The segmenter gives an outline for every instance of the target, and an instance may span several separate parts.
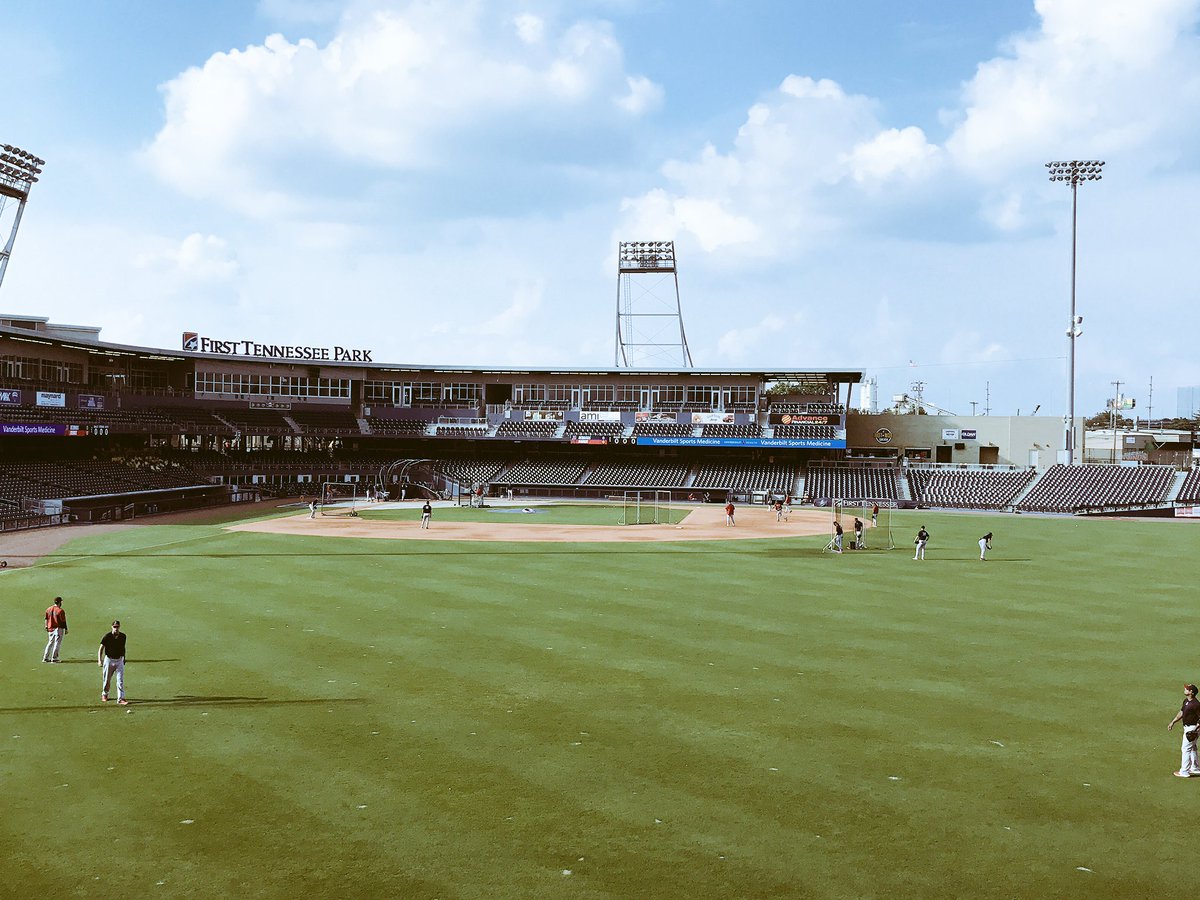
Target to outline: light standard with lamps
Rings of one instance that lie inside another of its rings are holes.
[[[1053,161],[1046,164],[1050,181],[1070,183],[1072,193],[1071,301],[1069,326],[1066,332],[1069,340],[1069,376],[1068,413],[1065,425],[1065,446],[1069,466],[1075,462],[1075,340],[1083,333],[1080,327],[1083,320],[1076,312],[1076,259],[1077,237],[1077,187],[1082,181],[1101,181],[1104,161],[1088,160],[1072,160],[1068,161]]]
[[[10,144],[0,145],[0,214],[9,199],[17,201],[17,208],[8,239],[0,250],[0,283],[2,283],[31,187],[38,179],[45,161],[32,154]]]

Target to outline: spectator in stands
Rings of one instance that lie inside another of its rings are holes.
[[[855,544],[855,548],[859,550],[865,549],[865,528],[864,524],[857,516],[854,520]]]
[[[1200,703],[1197,699],[1197,688],[1195,684],[1184,684],[1184,699],[1180,709],[1168,725],[1168,731],[1171,731],[1176,723],[1183,720],[1183,736],[1181,746],[1181,769],[1173,773],[1177,776],[1185,778],[1200,775],[1200,764],[1197,757],[1197,739],[1200,728]]]
[[[56,597],[51,605],[45,612],[45,625],[48,637],[43,656],[43,663],[58,663],[61,643],[63,637],[68,631],[66,614],[62,607],[62,597]]]
[[[984,561],[986,557],[986,552],[992,548],[992,544],[991,543],[993,535],[990,531],[979,540],[980,554],[980,561]]]
[[[925,549],[930,537],[928,532],[923,525],[922,525],[916,536],[914,543],[916,548],[913,560],[925,560]]]
[[[833,548],[835,553],[842,553],[843,533],[843,528],[838,520],[835,519],[834,524],[834,531]]]
[[[727,519],[726,524],[728,526],[735,526],[735,508],[731,498],[729,499],[724,507]]]
[[[424,529],[428,529],[430,525],[432,510],[430,502],[427,499],[422,507],[421,516],[420,528]]]

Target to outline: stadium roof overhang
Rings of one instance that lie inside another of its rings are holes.
[[[141,359],[174,362],[197,361],[254,364],[309,366],[357,370],[382,375],[462,375],[480,377],[537,377],[558,376],[574,379],[591,377],[643,379],[649,377],[696,378],[737,377],[769,382],[822,382],[832,384],[856,384],[862,380],[863,372],[858,369],[827,367],[790,368],[635,368],[583,367],[579,368],[431,365],[400,363],[312,360],[166,350],[75,338],[64,338],[54,332],[55,328],[73,329],[73,326],[51,326],[45,331],[0,324],[0,336],[25,343],[49,345],[109,358],[125,356]],[[27,321],[43,323],[48,320],[23,317]]]

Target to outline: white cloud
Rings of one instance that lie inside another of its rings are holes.
[[[756,257],[780,252],[793,243],[838,227],[845,208],[837,199],[893,177],[921,178],[936,164],[937,148],[928,145],[920,128],[884,129],[876,118],[874,101],[864,96],[849,95],[834,81],[789,75],[777,90],[750,107],[729,151],[721,152],[710,142],[693,160],[668,160],[661,170],[670,187],[657,188],[623,203],[628,221],[656,223],[661,230],[653,236],[690,234],[705,251],[736,249]]]
[[[747,359],[762,358],[764,347],[779,342],[791,342],[801,327],[804,317],[799,314],[787,317],[776,314],[770,314],[751,324],[727,330],[717,340],[717,351],[723,360],[739,362]]]
[[[494,316],[480,324],[478,328],[471,326],[466,329],[468,334],[474,333],[478,335],[497,336],[513,336],[531,327],[534,314],[540,309],[545,286],[541,281],[528,284],[522,284],[515,290],[510,305]]]
[[[940,149],[928,143],[922,130],[913,125],[902,129],[886,129],[870,139],[855,146],[845,158],[852,177],[858,184],[881,183],[898,176],[916,180],[927,177],[937,166]]]
[[[553,153],[552,144],[538,136],[572,126],[602,134],[621,118],[645,113],[661,99],[661,89],[647,79],[625,72],[620,46],[606,22],[575,22],[552,34],[544,21],[528,14],[504,18],[495,4],[458,4],[437,0],[396,8],[352,7],[339,22],[336,35],[323,46],[309,39],[289,40],[278,33],[244,49],[217,53],[162,85],[166,119],[145,154],[154,171],[169,184],[194,196],[212,198],[254,213],[278,214],[294,210],[308,187],[335,184],[356,166],[412,173],[435,171],[451,158],[486,161],[494,149],[488,135],[526,134],[526,154]],[[507,21],[509,40],[496,40],[496,29]]]
[[[617,104],[620,108],[633,115],[639,116],[658,108],[662,105],[664,94],[661,86],[642,76],[629,76],[626,80],[629,89],[627,94],[617,99]]]
[[[973,78],[964,87],[961,120],[945,146],[958,167],[985,181],[1006,177],[1013,168],[1053,158],[1104,156],[1148,147],[1152,140],[1194,130],[1200,104],[1195,28],[1200,11],[1198,0],[1147,0],[1133,4],[1122,0],[1040,0],[1034,5],[1042,20],[1040,30],[1014,38],[1004,55],[980,64]]]
[[[513,23],[519,38],[525,44],[537,44],[542,42],[545,30],[545,23],[540,17],[530,14],[521,14],[514,18]]]
[[[187,280],[208,282],[228,280],[239,272],[239,265],[225,240],[215,236],[192,233],[177,244],[160,246],[141,253],[134,259],[137,267],[170,271]]]

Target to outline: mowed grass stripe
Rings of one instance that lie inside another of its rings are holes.
[[[70,575],[95,577],[74,611],[125,594],[140,631],[176,663],[131,665],[131,679],[150,675],[172,699],[183,680],[200,695],[252,698],[134,708],[167,747],[189,747],[182,771],[145,743],[133,744],[165,796],[187,798],[209,769],[233,786],[237,796],[206,795],[205,820],[233,816],[240,852],[176,830],[162,845],[167,868],[187,878],[189,853],[209,858],[222,871],[215,887],[258,884],[261,895],[285,896],[316,847],[323,857],[315,885],[342,884],[360,892],[471,896],[716,896],[919,894],[929,896],[1073,893],[1087,865],[1104,892],[1165,887],[1180,876],[1181,837],[1163,821],[1185,813],[1189,786],[1169,777],[1179,739],[1164,735],[1181,663],[1162,652],[1188,608],[1184,597],[1148,595],[1138,557],[1175,585],[1195,578],[1183,531],[1163,523],[1095,523],[921,515],[935,536],[927,564],[905,553],[822,556],[818,542],[754,541],[736,546],[686,544],[663,551],[530,546],[372,552],[375,541],[254,541],[230,534],[194,548],[87,562]],[[38,679],[73,667],[32,667],[15,714],[74,768],[88,771],[95,761],[58,739],[76,726],[36,728],[44,717],[87,722],[90,712],[35,712]],[[34,571],[4,583],[17,606],[36,608],[61,573]],[[996,563],[978,564],[974,539],[988,529],[997,531]],[[349,798],[372,787],[387,813],[345,808]],[[152,808],[131,816],[131,836],[166,826]],[[250,847],[284,861],[270,877],[245,862]],[[232,774],[256,752],[279,776]],[[5,846],[36,836],[38,825],[5,835]],[[22,752],[15,767],[31,774],[39,763]],[[90,794],[103,791],[103,778],[76,781]],[[354,863],[367,851],[379,862],[372,871]],[[1098,546],[1116,535],[1121,553]],[[89,703],[97,669],[85,675]],[[575,747],[570,728],[589,732]]]

